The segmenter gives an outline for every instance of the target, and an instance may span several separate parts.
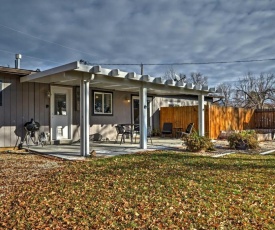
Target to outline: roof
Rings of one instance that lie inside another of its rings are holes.
[[[25,76],[30,74],[34,72],[34,71],[29,70],[19,69],[7,67],[0,66],[0,73],[7,73],[16,75]]]
[[[110,90],[114,91],[115,90],[133,92],[139,92],[141,87],[147,87],[148,94],[157,95],[181,95],[185,94],[198,95],[206,95],[210,92],[215,92],[216,88],[208,88],[208,86],[199,87],[193,84],[187,84],[183,82],[176,82],[172,80],[164,80],[158,77],[152,77],[148,75],[140,75],[133,72],[124,72],[117,69],[111,69],[103,68],[100,66],[95,66],[84,64],[79,61],[77,61],[47,70],[30,74],[21,78],[20,82],[35,82],[53,84],[57,84],[73,86],[80,86],[80,79],[90,80],[90,87],[101,89]]]

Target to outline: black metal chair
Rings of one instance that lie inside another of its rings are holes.
[[[119,125],[115,126],[117,133],[116,139],[115,143],[117,143],[119,135],[121,135],[121,139],[120,144],[122,144],[122,140],[124,144],[125,142],[125,137],[126,135],[130,135],[131,137],[131,142],[132,140],[132,131],[130,130],[124,129],[126,128],[122,125]]]
[[[140,135],[140,132],[139,125],[134,125],[134,132],[135,138],[135,142],[136,144],[136,139],[137,135]],[[151,142],[151,144],[153,144],[151,136],[152,136],[152,130],[151,126],[148,126],[147,129],[147,138],[150,138]]]
[[[171,135],[172,137],[173,133],[173,124],[171,123],[164,123],[163,125],[162,132],[162,136],[169,135]]]
[[[147,128],[147,138],[150,138],[151,142],[151,144],[153,144],[152,140],[151,136],[152,138],[152,128],[153,127],[149,126]]]
[[[139,125],[137,124],[134,125],[134,130],[133,130],[135,137],[135,144],[136,142],[137,135],[140,135],[140,132]]]
[[[194,123],[189,123],[187,127],[185,132],[181,132],[180,138],[183,139],[181,138],[186,137],[192,133],[192,128],[193,130]]]

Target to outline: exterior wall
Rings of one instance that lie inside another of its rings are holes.
[[[104,137],[102,138],[107,138],[110,140],[114,140],[116,136],[116,132],[115,125],[120,124],[131,124],[131,102],[127,102],[124,98],[131,98],[131,97],[130,93],[124,92],[114,91],[113,94],[113,114],[112,116],[108,116],[92,115],[92,111],[93,101],[91,101],[91,105],[92,105],[90,110],[91,114],[90,124],[90,134],[99,133]]]
[[[4,73],[0,73],[0,81],[2,81],[2,106],[0,106],[0,147],[12,147],[19,144],[23,139],[25,134],[24,125],[27,122],[32,118],[36,121],[40,123],[41,127],[40,130],[45,132],[49,132],[49,126],[50,122],[49,113],[50,110],[49,105],[50,102],[45,93],[50,89],[49,85],[45,84],[31,83],[20,83],[20,76]]]
[[[118,124],[131,124],[131,102],[127,102],[125,99],[126,97],[130,99],[131,98],[131,94],[127,92],[111,91],[107,91],[113,93],[113,115],[93,115],[93,96],[92,94],[93,88],[90,88],[90,135],[98,134],[102,135],[103,139],[115,140],[116,136],[116,131],[115,126]],[[76,111],[75,104],[76,106],[75,88],[74,93],[73,99],[74,97],[73,105],[74,103],[73,122],[73,141],[78,141],[80,138],[80,112]],[[96,89],[98,92],[102,90]],[[101,92],[106,92],[105,90]]]
[[[130,92],[113,91],[113,115],[111,116],[93,115],[93,101],[92,92],[93,88],[90,88],[90,131],[90,135],[100,134],[104,140],[115,140],[116,136],[116,131],[115,126],[118,124],[132,124],[132,101],[128,102],[124,99],[127,98],[131,99],[132,95],[133,96]],[[74,109],[73,116],[73,141],[78,141],[80,138],[80,113]],[[151,128],[159,127],[159,104],[160,104],[158,99],[153,97],[152,116],[153,127]],[[75,105],[76,103],[74,100],[73,104]],[[98,88],[97,91],[101,91]],[[75,89],[73,93],[75,94]],[[73,97],[75,101],[75,96]]]
[[[90,88],[90,135],[100,134],[104,140],[115,140],[116,136],[116,131],[115,126],[118,124],[128,124],[132,123],[132,117],[131,102],[127,102],[124,98],[131,98],[132,94],[127,92],[113,91],[113,115],[111,116],[93,115],[93,101],[92,92],[93,88]],[[183,106],[198,105],[197,96],[188,96],[184,98],[168,97],[153,97],[152,114],[152,129],[160,130],[160,107],[168,107],[172,105],[177,106]],[[80,122],[79,111],[74,110],[73,117],[73,141],[78,141],[80,138]],[[77,104],[74,100],[73,105]],[[98,88],[97,91],[101,91]],[[73,94],[75,95],[75,89]],[[75,101],[75,96],[74,97]]]

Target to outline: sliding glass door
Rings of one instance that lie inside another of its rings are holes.
[[[139,97],[137,96],[133,96],[132,99],[132,123],[135,124],[139,124],[140,117],[139,104]],[[153,127],[152,126],[152,98],[148,97],[147,100],[147,126]]]

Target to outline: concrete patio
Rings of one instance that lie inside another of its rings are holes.
[[[139,143],[135,143],[131,144],[129,140],[130,139],[126,139],[126,143],[115,143],[114,141],[110,141],[90,142],[90,152],[95,151],[96,153],[96,157],[111,157],[119,155],[127,154],[131,154],[144,151],[163,150],[178,150],[182,149],[182,140],[178,139],[164,138],[156,137],[152,137],[153,145],[149,139],[147,149],[148,150],[143,150],[139,148]],[[41,145],[30,145],[28,150],[35,152],[39,154],[57,157],[66,160],[85,160],[85,157],[81,156],[80,151],[80,143],[75,143],[70,145],[46,145],[42,147]],[[27,148],[27,145],[22,147]]]

